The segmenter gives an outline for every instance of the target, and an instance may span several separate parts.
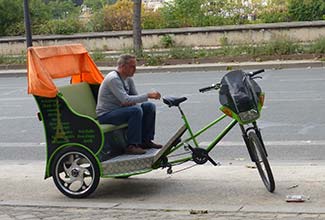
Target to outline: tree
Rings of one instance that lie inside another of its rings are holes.
[[[134,51],[137,56],[142,56],[142,41],[141,34],[142,36],[141,18],[141,12],[142,0],[134,0],[133,11],[133,45]]]
[[[8,0],[0,0],[0,12],[1,10],[0,17],[0,36],[3,36],[11,34],[8,31],[10,27],[11,26],[18,23],[23,21],[24,20],[23,7],[22,1],[14,0],[6,1]]]

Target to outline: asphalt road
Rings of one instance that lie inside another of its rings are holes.
[[[303,69],[277,70],[267,70],[263,75],[263,79],[258,81],[266,95],[265,106],[260,120],[258,121],[269,153],[269,159],[276,162],[325,160],[325,140],[324,136],[325,126],[325,100],[325,92],[323,88],[325,77],[324,69],[320,68],[310,69]],[[0,160],[45,160],[45,141],[42,123],[38,121],[36,117],[37,107],[33,97],[27,94],[27,82],[25,77],[1,77],[0,85],[0,152]],[[225,72],[224,71],[216,72],[203,72],[151,73],[136,74],[135,79],[139,93],[151,90],[159,90],[163,96],[185,96],[189,99],[181,105],[187,115],[194,131],[198,130],[202,126],[221,114],[219,107],[218,94],[214,92],[200,94],[197,89],[219,81]],[[219,161],[248,160],[248,155],[241,138],[240,129],[236,126],[212,153],[212,157]],[[158,110],[156,136],[158,142],[165,143],[173,134],[182,123],[180,116],[176,108],[169,108],[160,101],[155,101]],[[214,135],[219,132],[226,123],[222,123],[208,133],[199,138],[199,142],[204,145],[211,141]],[[64,83],[61,79],[58,84]]]

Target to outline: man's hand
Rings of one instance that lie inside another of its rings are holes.
[[[160,99],[161,98],[161,94],[159,92],[155,91],[151,92],[148,93],[148,98],[153,99]]]

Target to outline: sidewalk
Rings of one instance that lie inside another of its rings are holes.
[[[272,69],[295,68],[312,68],[323,67],[325,66],[325,62],[314,60],[291,60],[287,61],[276,61],[254,62],[245,62],[239,63],[235,62],[229,63],[200,64],[187,64],[177,65],[155,66],[137,66],[137,72],[142,73],[164,72],[195,71],[224,71],[232,69],[247,69],[251,70],[256,69]],[[0,69],[0,76],[4,76],[6,77],[11,76],[15,77],[20,76],[26,76],[27,69],[20,65],[21,66],[2,66]],[[115,67],[111,67],[99,66],[98,68],[105,74],[115,69]]]
[[[166,170],[155,170],[146,174],[131,177],[127,179],[101,179],[99,186],[93,195],[85,199],[73,200],[62,195],[56,188],[51,178],[43,181],[44,163],[37,161],[24,162],[0,161],[1,173],[0,180],[1,184],[0,193],[0,219],[135,219],[212,219],[325,219],[325,193],[324,189],[325,179],[325,163],[321,161],[280,163],[270,161],[276,183],[275,193],[269,193],[264,187],[256,169],[249,168],[250,161],[231,162],[223,162],[223,166],[215,167],[208,165],[196,166],[190,169],[170,175],[166,175]],[[287,195],[304,195],[307,201],[300,203],[289,203],[285,201]],[[185,168],[185,164],[178,167],[174,167],[174,171]]]

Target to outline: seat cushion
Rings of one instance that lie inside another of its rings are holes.
[[[100,124],[100,126],[104,133],[119,129],[124,128],[125,128],[129,125],[125,124],[120,125],[104,124]]]

